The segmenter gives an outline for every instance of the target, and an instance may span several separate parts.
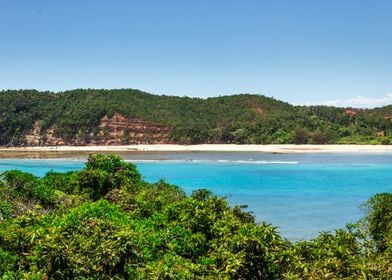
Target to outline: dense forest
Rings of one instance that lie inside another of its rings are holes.
[[[188,144],[211,143],[266,144],[278,144],[287,143],[304,144],[308,143],[317,144],[335,143],[346,144],[389,144],[392,139],[392,105],[374,109],[339,108],[324,106],[296,106],[264,96],[245,94],[208,98],[204,99],[198,98],[167,96],[159,96],[131,89],[102,90],[88,89],[79,89],[57,93],[28,90],[10,90],[0,92],[0,145],[18,146],[23,145],[62,145],[67,144],[76,145],[148,143],[173,143]]]
[[[334,232],[322,232],[314,239],[307,241],[291,242],[280,236],[277,229],[266,223],[256,223],[253,216],[242,206],[230,207],[226,200],[202,189],[187,195],[178,187],[162,181],[152,184],[145,182],[133,164],[125,162],[115,155],[91,155],[84,169],[65,173],[49,172],[42,178],[17,170],[6,171],[0,175],[0,274],[3,279],[392,279],[392,194],[385,193],[374,196],[364,206],[367,214],[361,221]]]

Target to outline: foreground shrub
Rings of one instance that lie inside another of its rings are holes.
[[[392,245],[392,193],[381,193],[383,194],[378,194],[373,197],[369,199],[365,206],[367,209],[368,213],[365,219],[368,224],[369,233],[375,242],[377,247],[380,252],[384,251]]]
[[[151,185],[143,180],[133,164],[124,162],[117,156],[92,155],[89,159],[84,170],[62,174],[51,171],[43,179],[18,171],[2,173],[0,183],[0,275],[5,279],[316,279],[392,279],[392,263],[390,194],[381,194],[369,200],[366,222],[334,233],[323,232],[314,240],[291,243],[280,236],[274,227],[264,223],[256,224],[251,214],[244,211],[242,207],[230,207],[226,199],[218,197],[207,190],[198,190],[188,196],[179,188],[161,181]]]

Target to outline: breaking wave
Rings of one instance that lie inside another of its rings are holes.
[[[127,162],[131,162],[136,163],[140,162],[143,163],[153,163],[151,162],[158,163],[212,163],[233,164],[249,164],[270,165],[277,164],[290,165],[297,164],[300,162],[296,161],[275,161],[253,160],[213,160],[201,159],[203,160],[195,159],[128,159]]]

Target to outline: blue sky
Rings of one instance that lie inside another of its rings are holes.
[[[63,0],[1,0],[0,8],[0,89],[32,88],[57,91],[76,88],[136,88],[158,94],[198,96],[202,97],[242,93],[262,94],[297,104],[321,104],[365,106],[378,106],[392,102],[392,1],[370,0],[322,0],[218,1],[177,1]]]

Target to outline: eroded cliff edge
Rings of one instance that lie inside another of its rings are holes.
[[[69,145],[111,145],[134,144],[165,144],[170,143],[169,138],[171,127],[165,125],[136,118],[126,118],[123,114],[116,112],[110,118],[106,115],[100,119],[99,125],[90,132],[86,133],[82,132],[78,133],[75,138],[67,139],[57,136],[56,132],[57,128],[52,126],[44,131],[41,127],[40,121],[35,121],[34,125],[30,132],[25,137],[25,142],[27,146],[46,146]]]

